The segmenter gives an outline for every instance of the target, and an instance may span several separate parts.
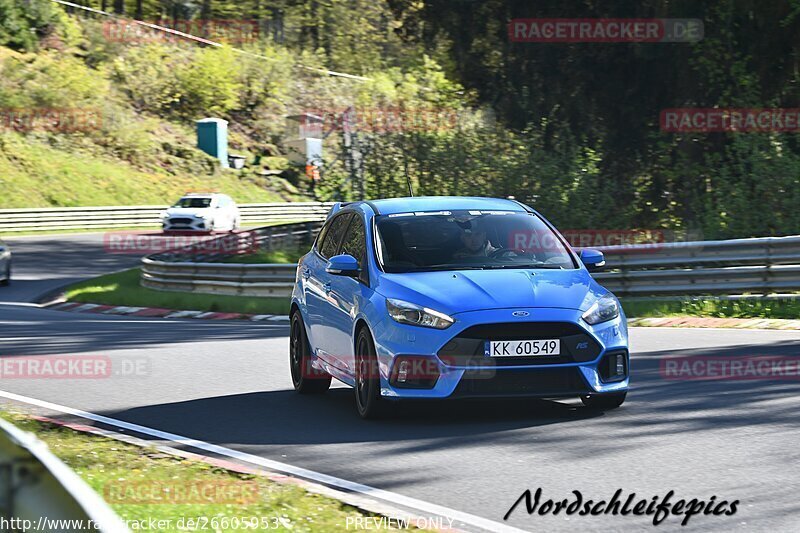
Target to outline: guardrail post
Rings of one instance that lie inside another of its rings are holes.
[[[274,234],[272,227],[268,227],[267,230],[266,242],[267,246],[266,247],[268,251],[272,251],[273,239],[273,232]]]
[[[766,297],[770,294],[769,280],[771,276],[772,264],[772,241],[767,241],[765,248],[765,254],[764,261],[766,268],[764,271],[763,281],[764,283],[762,292],[762,296]]]

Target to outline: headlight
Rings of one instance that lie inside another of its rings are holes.
[[[620,310],[617,299],[612,294],[607,294],[598,299],[581,317],[589,324],[593,325],[611,320],[619,316]]]
[[[440,329],[445,329],[454,323],[454,319],[440,312],[414,304],[400,300],[394,299],[387,299],[387,309],[391,318],[400,323]]]

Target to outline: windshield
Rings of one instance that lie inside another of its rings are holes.
[[[444,211],[440,212],[406,213],[380,216],[376,218],[377,236],[377,251],[379,260],[385,271],[394,273],[418,271],[474,269],[530,268],[569,269],[577,268],[567,248],[553,231],[535,214],[510,211]]]
[[[189,198],[182,198],[172,207],[189,208],[206,208],[210,207],[212,200],[211,198],[203,197],[191,197]]]

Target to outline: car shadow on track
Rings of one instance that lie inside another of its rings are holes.
[[[609,453],[621,447],[645,445],[652,436],[677,434],[688,431],[708,431],[754,425],[780,424],[795,427],[800,423],[797,416],[800,379],[697,380],[691,381],[670,379],[661,371],[663,358],[678,356],[719,356],[732,359],[756,355],[797,356],[800,350],[800,340],[760,345],[743,345],[704,350],[651,352],[633,359],[633,387],[627,403],[619,410],[602,412],[582,407],[578,401],[553,401],[526,399],[431,401],[399,404],[385,420],[363,421],[356,415],[352,390],[338,386],[324,395],[306,396],[287,390],[256,392],[139,407],[124,411],[106,412],[107,416],[211,442],[229,445],[308,445],[367,442],[407,442],[413,452],[446,445],[457,447],[482,443],[524,443],[525,447],[534,444],[512,430],[528,428],[536,435],[535,445],[555,447],[563,454],[585,454],[588,441],[596,453]],[[602,438],[613,434],[620,438]]]
[[[418,401],[393,405],[387,417],[376,421],[363,421],[356,415],[352,389],[337,387],[322,395],[299,395],[289,390],[249,393],[149,406],[104,414],[111,417],[216,443],[256,444],[260,445],[321,444],[429,439],[470,436],[474,440],[481,434],[489,434],[527,427],[581,421],[601,414],[578,406],[574,403],[529,399],[434,401]],[[202,413],[202,424],[198,424],[197,413]]]
[[[635,428],[641,434],[673,434],[678,426],[684,431],[778,424],[800,426],[800,419],[797,415],[798,404],[797,399],[800,395],[800,340],[788,340],[767,344],[741,345],[680,351],[668,350],[647,353],[632,359],[633,390],[629,396],[641,407],[646,406],[647,417],[643,419],[620,419],[614,422],[620,427]],[[703,377],[704,368],[692,369],[691,360],[739,361],[745,366],[750,360],[756,364],[761,360],[771,358],[783,361],[785,376],[776,375],[766,379],[753,379],[753,375],[721,376],[723,372],[719,365]],[[677,357],[679,362],[688,357],[689,366],[673,367],[682,368],[682,372],[668,372],[666,362]]]

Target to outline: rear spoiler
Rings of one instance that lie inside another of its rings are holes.
[[[370,201],[366,200],[361,201],[341,202],[334,203],[327,216],[325,220],[329,219],[341,210],[347,206],[357,204],[365,204],[371,208],[375,215],[381,215],[377,205]]]
[[[332,207],[329,212],[325,220],[329,219],[337,213],[344,207],[354,202],[336,202]]]

